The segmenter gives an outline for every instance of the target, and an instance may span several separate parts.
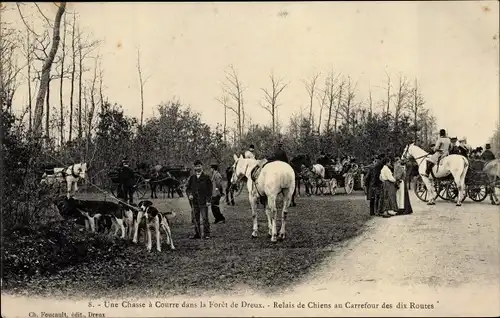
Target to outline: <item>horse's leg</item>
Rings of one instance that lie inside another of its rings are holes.
[[[255,238],[258,236],[258,229],[257,210],[257,198],[253,197],[251,193],[249,193],[249,199],[251,207],[252,213],[253,226],[252,237]]]
[[[294,208],[296,206],[295,199],[295,189],[294,187],[292,194],[291,200],[291,204]]]
[[[277,226],[276,221],[277,215],[276,200],[276,196],[274,195],[268,195],[268,207],[271,218],[272,233],[271,236],[271,242],[277,242]]]
[[[290,202],[290,189],[284,189],[283,192],[283,202],[282,215],[282,219],[280,231],[279,236],[280,239],[285,239],[286,233],[286,229],[287,209],[288,209]]]
[[[427,190],[427,194],[429,197],[427,201],[428,206],[429,205],[433,205],[435,204],[434,200],[435,196],[435,190],[433,182],[431,182],[429,178],[424,176],[422,176],[422,179],[425,185]]]
[[[467,173],[468,167],[467,163],[463,168],[463,170],[461,171],[456,171],[459,173],[453,173],[455,183],[456,183],[458,191],[457,201],[456,206],[461,206],[463,198],[465,197],[465,178]]]
[[[272,211],[270,210],[270,206],[269,204],[265,207],[265,211],[268,221],[268,237],[271,238],[272,236]]]
[[[495,176],[491,176],[487,179],[489,179],[490,196],[491,204],[495,205],[499,205],[500,203],[500,201],[497,196],[495,190],[496,192],[496,179],[499,177]]]
[[[69,199],[71,196],[72,184],[69,179],[70,178],[66,178],[67,192],[67,198]]]

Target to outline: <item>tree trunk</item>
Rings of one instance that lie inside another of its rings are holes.
[[[52,79],[49,78],[49,80],[47,84],[46,97],[46,119],[45,136],[47,139],[50,138],[50,84],[52,80]]]
[[[64,112],[63,93],[64,73],[65,51],[66,35],[67,27],[66,20],[66,16],[64,16],[64,21],[62,44],[61,68],[60,87],[59,98],[60,96],[60,125],[59,129],[60,135],[60,143],[61,147],[63,146],[64,142]]]
[[[72,33],[72,63],[71,78],[70,101],[69,125],[69,132],[68,141],[72,140],[73,125],[74,105],[74,87],[76,72],[76,50],[75,46],[76,28],[75,29],[76,23],[76,16],[75,14],[73,18]]]
[[[48,55],[43,64],[41,75],[40,85],[36,101],[35,109],[34,132],[35,137],[41,137],[42,133],[42,126],[43,110],[44,98],[46,95],[49,82],[52,64],[56,55],[60,40],[60,27],[62,15],[65,13],[66,2],[60,2],[57,13],[55,18],[53,30],[53,39],[51,49]]]
[[[28,104],[29,118],[28,129],[31,133],[33,120],[32,118],[33,114],[32,113],[32,96],[31,75],[31,62],[32,64],[31,55],[32,57],[31,48],[30,35],[31,31],[27,29],[27,76],[28,82],[27,80],[28,90]]]
[[[78,85],[79,89],[78,102],[78,139],[82,139],[83,135],[82,112],[82,91],[83,87],[82,87],[83,65],[83,60],[82,51],[83,49],[81,43],[81,35],[78,27],[78,42],[79,64]]]

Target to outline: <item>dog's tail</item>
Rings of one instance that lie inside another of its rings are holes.
[[[168,211],[170,212],[165,212],[164,215],[166,217],[174,218],[176,215],[177,214],[173,211]]]

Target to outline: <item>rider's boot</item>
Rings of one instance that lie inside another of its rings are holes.
[[[430,174],[433,166],[434,166],[434,163],[429,161],[427,161],[427,163],[425,175],[427,177],[429,177]]]

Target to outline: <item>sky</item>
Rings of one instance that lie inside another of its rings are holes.
[[[308,97],[302,81],[321,71],[320,85],[331,69],[357,82],[358,101],[367,100],[370,87],[375,101],[385,97],[386,74],[390,75],[395,85],[400,73],[412,81],[416,79],[430,109],[437,119],[438,128],[445,128],[451,135],[466,136],[471,145],[482,145],[491,137],[499,119],[499,2],[479,1],[377,2],[282,2],[160,3],[70,3],[67,10],[79,13],[82,27],[95,38],[104,40],[100,50],[104,72],[105,94],[111,101],[122,105],[127,115],[140,117],[140,101],[136,50],[140,46],[143,74],[150,77],[145,86],[145,117],[153,116],[156,105],[176,98],[202,114],[202,119],[212,126],[223,121],[223,107],[214,99],[222,94],[221,83],[230,64],[234,65],[245,88],[245,108],[254,123],[270,123],[270,116],[260,105],[263,99],[262,88],[270,88],[269,75],[272,71],[288,85],[280,96],[279,120],[286,125],[290,116],[307,109]],[[52,3],[39,4],[48,16],[54,16],[56,8]],[[17,9],[4,17],[23,27]],[[25,103],[26,98],[21,89],[18,98]]]

